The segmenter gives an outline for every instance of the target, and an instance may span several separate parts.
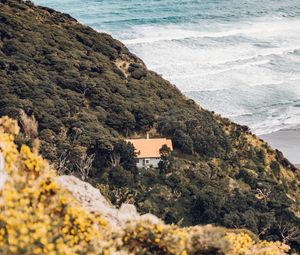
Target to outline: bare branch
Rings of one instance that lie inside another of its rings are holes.
[[[60,156],[58,160],[54,163],[55,168],[57,171],[58,175],[71,174],[73,173],[67,166],[69,162],[68,158],[68,154],[67,152],[63,152]]]
[[[279,225],[280,233],[284,243],[288,243],[287,244],[291,242],[296,241],[300,242],[300,228],[291,224],[283,224],[282,221]]]
[[[271,190],[257,188],[256,190],[256,194],[260,197],[266,202],[267,202],[270,197],[270,196],[272,192]]]
[[[92,165],[93,162],[95,158],[95,154],[87,155],[87,153],[84,153],[81,158],[79,162],[79,163],[76,164],[78,170],[81,175],[81,179],[84,181],[88,176],[90,172]]]
[[[114,167],[116,167],[120,165],[121,156],[118,154],[114,153],[113,152],[110,156],[111,165]]]

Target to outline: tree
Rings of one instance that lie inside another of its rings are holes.
[[[106,122],[107,125],[117,130],[124,135],[128,136],[133,129],[134,131],[134,128],[136,124],[134,116],[128,111],[124,110],[126,111],[121,111],[116,113],[114,112],[110,113],[107,117]]]
[[[109,177],[110,183],[117,186],[118,187],[128,186],[131,187],[132,183],[133,185],[134,175],[131,173],[132,172],[125,169],[121,166],[111,167],[109,174]]]
[[[194,149],[193,148],[193,141],[190,137],[190,136],[186,134],[181,130],[176,130],[174,134],[174,146],[178,147],[183,152],[189,154],[193,154]]]
[[[170,171],[171,165],[171,160],[170,156],[171,152],[171,150],[166,144],[164,145],[163,145],[159,152],[160,152],[161,159],[159,163],[158,162],[158,166],[161,172],[164,173],[168,172],[169,169]]]
[[[145,131],[149,131],[150,129],[153,125],[155,120],[154,116],[153,111],[151,108],[146,106],[142,104],[138,104],[133,111],[134,116],[136,121],[136,129],[138,130]]]
[[[115,144],[113,149],[110,155],[110,158],[111,166],[115,167],[122,166],[124,169],[129,170],[134,173],[136,173],[136,155],[134,146],[130,143],[123,140],[120,140]]]

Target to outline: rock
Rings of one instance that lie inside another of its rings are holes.
[[[59,176],[55,179],[61,186],[71,192],[71,193],[76,199],[82,207],[86,208],[89,212],[98,215],[100,215],[106,220],[114,227],[124,228],[126,224],[138,220],[143,220],[151,222],[155,224],[163,222],[155,216],[151,214],[140,215],[137,211],[135,206],[131,204],[124,204],[118,209],[116,208],[101,195],[100,191],[89,184],[80,180],[73,176]]]

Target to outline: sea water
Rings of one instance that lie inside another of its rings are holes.
[[[99,31],[106,32],[120,40],[133,52],[143,59],[147,66],[175,84],[181,91],[207,109],[215,111],[241,124],[247,125],[258,135],[284,129],[299,128],[300,124],[300,0],[141,0],[34,0],[35,3],[53,8],[70,14],[83,23],[90,26]]]

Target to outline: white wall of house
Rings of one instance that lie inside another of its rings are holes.
[[[140,168],[147,168],[151,166],[156,167],[158,167],[158,164],[161,159],[162,158],[159,157],[155,158],[139,158],[137,162],[137,167]]]

